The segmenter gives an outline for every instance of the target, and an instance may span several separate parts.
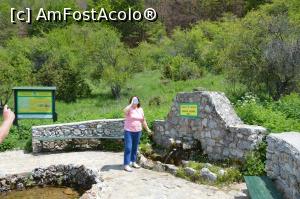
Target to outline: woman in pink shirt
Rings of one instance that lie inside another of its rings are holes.
[[[139,98],[137,97],[131,97],[130,101],[128,102],[130,103],[124,110],[125,115],[124,134],[125,145],[124,156],[124,170],[127,171],[131,172],[132,170],[130,166],[130,163],[132,163],[132,167],[136,168],[140,168],[140,166],[136,163],[138,146],[142,132],[143,126],[147,131],[147,132],[151,133],[151,131],[148,126],[145,118],[144,115],[143,109],[141,108],[141,104]]]

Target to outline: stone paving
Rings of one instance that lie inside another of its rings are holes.
[[[185,198],[194,199],[246,199],[246,185],[243,183],[220,189],[210,186],[196,184],[173,176],[167,173],[161,173],[144,169],[133,170],[135,171],[131,173],[124,172],[122,168],[123,153],[102,152],[98,151],[81,152],[46,154],[35,156],[31,154],[26,154],[22,151],[10,151],[8,152],[0,153],[0,170],[2,174],[13,174],[32,171],[31,170],[38,167],[46,167],[55,164],[82,164],[91,169],[100,169],[106,186],[103,193],[102,198],[106,199],[123,198],[152,199],[181,199]]]

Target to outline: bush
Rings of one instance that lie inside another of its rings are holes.
[[[149,101],[149,106],[157,106],[161,105],[162,101],[161,97],[159,96],[154,96],[156,97],[152,97]]]
[[[265,168],[266,156],[266,151],[267,145],[266,141],[262,141],[254,151],[249,153],[246,157],[246,160],[243,169],[243,175],[254,176],[261,176],[266,174]]]
[[[31,144],[31,126],[27,125],[23,126],[23,125],[17,128],[15,127],[11,128],[9,135],[6,138],[0,145],[0,151],[4,151],[14,149],[24,149],[24,147],[27,151],[27,149],[31,150],[29,148]]]
[[[288,118],[297,119],[295,120],[300,120],[300,95],[296,93],[292,93],[292,94],[282,97],[280,100],[272,104],[272,106],[273,110],[283,112],[287,117]]]
[[[249,124],[259,125],[263,126],[267,128],[273,132],[296,131],[300,131],[300,123],[298,119],[289,118],[282,112],[273,109],[269,102],[260,103],[258,99],[252,95],[248,95],[236,104],[236,111],[243,121]]]
[[[242,181],[243,177],[242,173],[239,170],[239,169],[233,167],[229,167],[231,168],[226,169],[226,171],[224,175],[222,176],[219,175],[217,181],[218,184],[229,184]]]
[[[164,48],[163,44],[159,45],[155,45],[144,42],[143,41],[138,47],[131,50],[132,60],[132,69],[136,72],[140,72],[146,69],[151,70],[160,69],[162,64],[164,64],[167,59],[168,59],[170,55],[169,54]]]
[[[148,157],[149,156],[153,153],[153,149],[150,143],[141,143],[139,147],[140,152],[144,155]]]
[[[197,65],[188,58],[187,58],[180,56],[176,56],[171,58],[170,58],[164,67],[162,73],[162,77],[164,78],[171,79],[177,81],[182,80],[195,79],[200,77],[203,75],[203,71],[202,69],[197,67]]]

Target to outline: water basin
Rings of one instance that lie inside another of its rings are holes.
[[[21,191],[13,190],[13,191],[0,195],[2,199],[78,199],[80,198],[80,194],[75,190],[71,188],[65,187],[42,187],[44,188],[38,187],[34,187]]]

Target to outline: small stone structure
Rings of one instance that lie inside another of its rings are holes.
[[[294,199],[300,199],[300,132],[288,132],[286,133],[274,134],[270,134],[267,138],[268,145],[267,149],[267,153],[266,168],[267,174],[270,178],[274,179],[277,186],[285,195],[285,198]]]
[[[53,165],[46,168],[35,168],[32,172],[14,175],[10,175],[0,178],[0,193],[8,192],[12,190],[22,190],[36,186],[64,186],[71,187],[77,190],[84,191],[83,196],[82,194],[81,199],[96,199],[101,198],[101,192],[105,186],[99,172],[94,170],[88,169],[81,165]]]
[[[78,149],[86,149],[95,148],[101,144],[100,138],[123,138],[123,133],[124,119],[104,119],[102,120],[98,120],[88,121],[73,123],[60,124],[40,126],[36,126],[32,127],[32,144],[33,152],[36,153],[43,151],[59,151],[67,149],[71,147]]]
[[[228,99],[223,93],[204,91],[194,91],[196,92],[184,93],[178,93],[174,100],[172,107],[165,121],[154,121],[154,141],[158,144],[165,148],[169,148],[172,143],[177,141],[182,143],[184,149],[190,149],[198,142],[200,142],[203,151],[211,159],[219,160],[228,158],[244,160],[245,154],[254,148],[262,139],[265,135],[266,129],[259,126],[253,126],[244,124],[235,112]],[[198,105],[198,117],[192,118],[180,117],[180,103],[192,103]]]

